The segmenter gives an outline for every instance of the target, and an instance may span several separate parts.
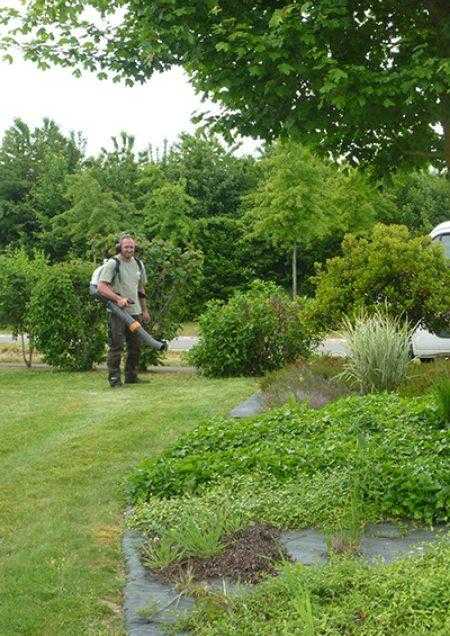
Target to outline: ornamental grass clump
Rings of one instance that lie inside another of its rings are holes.
[[[348,318],[344,318],[344,326],[343,335],[351,356],[347,359],[342,377],[358,386],[362,394],[384,391],[394,391],[405,378],[410,361],[410,343],[413,330],[408,322],[388,314],[387,308],[376,310],[374,314],[370,316],[363,312],[353,321]]]

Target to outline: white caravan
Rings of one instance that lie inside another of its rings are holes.
[[[423,359],[431,359],[437,357],[443,357],[450,356],[450,332],[440,332],[437,334],[433,334],[419,327],[414,334],[412,340],[412,347],[414,356]],[[433,241],[440,241],[448,258],[450,258],[450,221],[446,221],[434,228],[430,234]]]

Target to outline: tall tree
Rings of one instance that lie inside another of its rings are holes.
[[[103,189],[90,170],[85,170],[69,177],[67,181],[68,185],[66,195],[69,202],[68,209],[53,218],[51,227],[46,238],[49,243],[63,244],[72,255],[91,258],[93,262],[98,262],[108,251],[115,242],[119,233],[124,227],[126,216],[110,191]]]
[[[383,186],[390,205],[378,211],[377,217],[380,222],[406,225],[410,231],[426,234],[430,232],[432,228],[439,223],[450,219],[450,181],[438,175],[431,175],[427,172],[421,171],[405,172],[401,171],[391,176]]]
[[[20,243],[27,246],[38,245],[40,233],[47,228],[53,217],[63,211],[67,204],[65,197],[65,178],[79,168],[83,156],[84,140],[72,134],[66,138],[54,122],[44,119],[42,126],[31,129],[23,120],[17,119],[5,133],[0,148],[0,215],[1,231],[0,248],[12,243]]]
[[[195,200],[191,212],[192,217],[197,219],[223,215],[236,217],[240,216],[241,197],[249,191],[256,183],[255,160],[251,157],[237,158],[233,153],[233,149],[227,150],[220,142],[216,136],[197,133],[193,135],[183,133],[178,144],[171,148],[164,163],[164,170],[169,178],[177,181],[184,180],[186,184],[186,191]]]
[[[116,80],[143,82],[154,73],[179,63],[189,71],[196,88],[225,107],[220,115],[209,115],[209,120],[223,130],[238,129],[241,133],[270,139],[288,133],[336,156],[345,155],[350,162],[373,162],[381,172],[400,164],[420,165],[431,161],[438,166],[450,166],[450,3],[446,0],[295,0],[230,2],[210,0],[188,3],[184,0],[85,0],[29,0],[22,16],[17,12],[3,9],[4,34],[1,45],[10,51],[18,43],[27,57],[44,67],[52,63],[72,66],[78,75],[83,68],[97,72],[101,78],[110,72]],[[105,20],[87,20],[87,7],[97,9]]]
[[[165,241],[171,241],[175,246],[186,245],[189,241],[192,231],[192,222],[189,217],[189,213],[194,201],[186,192],[184,182],[175,183],[167,182],[162,184],[151,192],[142,211],[143,219],[143,228],[147,236],[153,239],[157,237]]]
[[[367,227],[375,219],[374,200],[377,195],[362,176],[353,169],[343,170],[314,156],[308,149],[292,141],[278,144],[262,163],[263,177],[257,188],[245,199],[249,207],[246,217],[250,227],[250,234],[257,237],[268,239],[276,246],[290,251],[292,256],[292,283],[293,295],[297,295],[297,263],[299,250],[311,250],[315,244],[330,236],[343,235],[345,231]]]

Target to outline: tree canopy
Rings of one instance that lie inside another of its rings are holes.
[[[87,68],[102,78],[111,73],[116,81],[143,82],[155,71],[162,71],[178,63],[190,73],[195,87],[224,107],[219,115],[206,115],[206,120],[218,129],[271,139],[284,134],[291,134],[323,151],[346,157],[349,161],[375,164],[380,172],[393,165],[450,164],[450,3],[446,0],[313,0],[281,0],[275,3],[268,0],[249,0],[245,2],[210,0],[188,3],[184,0],[45,0],[29,0],[23,14],[3,8],[4,34],[0,42],[8,57],[18,43],[27,57],[44,68],[51,64],[71,66],[76,74]]]
[[[292,251],[292,275],[294,296],[297,290],[297,248],[310,249],[328,237],[338,236],[342,239],[345,232],[366,228],[374,222],[376,206],[380,197],[357,170],[347,167],[340,169],[335,165],[314,156],[308,149],[297,143],[289,141],[275,145],[261,164],[262,177],[257,187],[244,198],[248,206],[246,217],[252,236],[267,239],[276,246]]]

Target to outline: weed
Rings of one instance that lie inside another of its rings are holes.
[[[183,553],[179,546],[174,543],[169,535],[161,537],[154,537],[146,543],[142,550],[143,560],[144,564],[153,569],[160,569],[177,560],[182,557]]]
[[[301,566],[293,568],[286,564],[280,575],[280,580],[285,589],[286,596],[290,599],[290,604],[297,618],[303,627],[302,634],[305,636],[315,636],[314,618],[310,591],[305,586],[301,576]]]
[[[206,513],[195,518],[189,515],[183,519],[169,532],[169,536],[174,543],[179,546],[184,556],[198,556],[207,557],[212,556],[220,552],[223,547],[221,541],[225,528],[225,515],[220,513],[217,517]]]
[[[151,621],[162,609],[157,601],[150,600],[146,605],[138,609],[138,614],[147,621]]]
[[[144,545],[143,553],[145,562],[151,569],[160,569],[176,561],[189,557],[210,557],[220,553],[223,549],[222,538],[226,532],[230,532],[241,526],[242,522],[236,514],[231,515],[219,510],[213,511],[204,508],[197,511],[195,516],[189,508],[185,508],[182,515],[177,519],[172,527],[163,529],[160,537],[153,537]]]

